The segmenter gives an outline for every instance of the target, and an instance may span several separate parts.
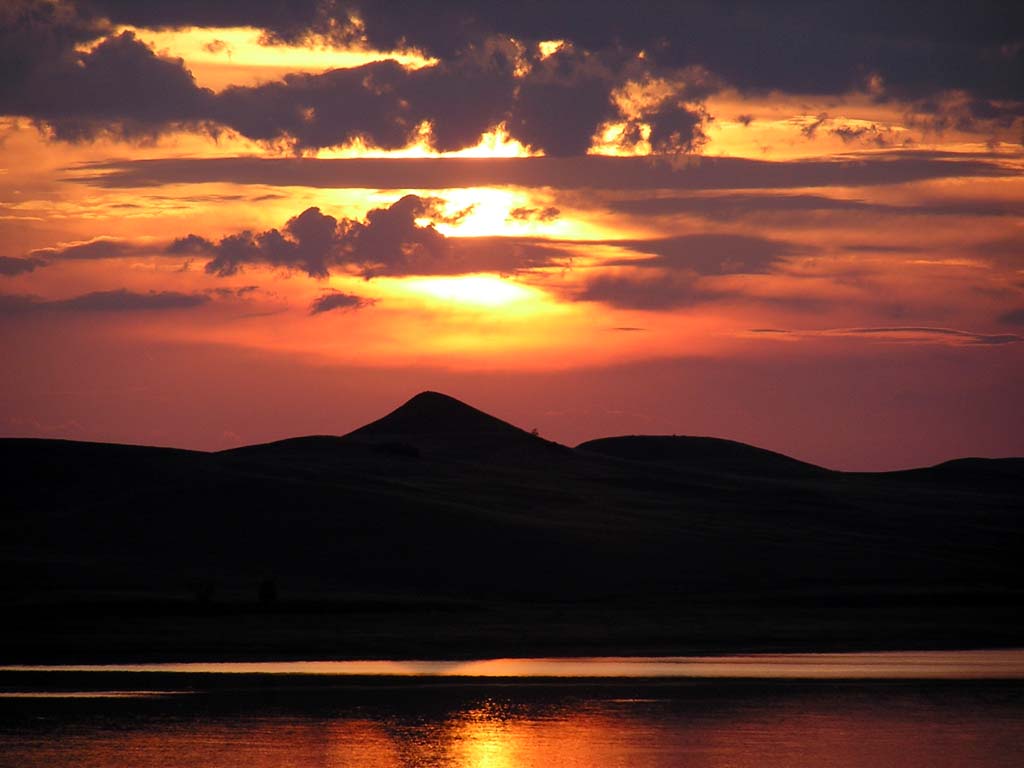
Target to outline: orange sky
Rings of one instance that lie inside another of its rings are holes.
[[[743,87],[707,66],[655,66],[647,48],[609,54],[564,37],[493,36],[454,55],[410,42],[394,48],[374,41],[371,17],[345,36],[321,31],[282,43],[256,24],[139,24],[112,16],[89,20],[77,5],[42,3],[75,14],[84,30],[62,56],[77,59],[78,75],[35,65],[36,90],[0,99],[0,342],[7,369],[0,387],[0,434],[126,441],[214,449],[305,432],[346,432],[424,388],[440,389],[566,443],[613,433],[707,434],[740,439],[838,468],[881,469],[932,463],[956,456],[1024,454],[1024,200],[1022,124],[1003,100],[982,111],[971,91],[937,85],[929,103],[888,86],[891,77],[873,71],[845,88],[815,93],[779,81],[777,89]],[[46,101],[53,92],[103,66],[107,57],[132,55],[200,106],[166,117],[164,104],[106,104]],[[315,102],[325,85],[363,88],[373,121],[342,134],[345,100]],[[414,100],[441,78],[466,78],[462,97],[434,117]],[[546,118],[578,94],[582,114],[596,82],[595,117],[573,133]],[[485,103],[504,82],[514,104],[501,120],[462,116],[460,104]],[[279,105],[294,97],[299,105],[268,132]],[[0,24],[11,35],[25,23],[14,10]],[[423,78],[408,97],[398,97],[406,78]],[[388,120],[400,120],[406,139],[396,141]],[[264,117],[248,106],[263,98]]]

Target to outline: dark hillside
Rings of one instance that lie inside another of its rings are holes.
[[[967,460],[904,473],[834,473],[758,448],[711,438],[630,437],[593,441],[573,450],[544,440],[441,394],[426,392],[382,419],[343,437],[304,437],[219,453],[41,440],[0,440],[4,504],[0,522],[0,595],[13,627],[0,638],[0,658],[227,655],[472,655],[593,651],[609,653],[767,647],[988,645],[1024,642],[1017,609],[1024,588],[1021,460]]]
[[[708,437],[674,436],[624,436],[592,440],[578,445],[576,450],[636,461],[658,463],[686,470],[769,476],[781,474],[792,475],[809,475],[822,474],[828,470],[774,452],[733,441]]]

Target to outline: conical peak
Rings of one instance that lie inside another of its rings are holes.
[[[472,407],[453,397],[437,391],[426,390],[415,395],[403,404],[398,410],[406,408],[443,407],[459,406],[473,410]]]
[[[423,391],[413,397],[390,414],[387,418],[397,416],[431,419],[437,418],[444,419],[457,419],[485,417],[489,419],[498,420],[459,400],[446,394],[434,391]]]
[[[355,434],[421,435],[518,433],[520,430],[457,399],[439,392],[425,391],[416,395],[392,412],[377,421],[357,430]]]

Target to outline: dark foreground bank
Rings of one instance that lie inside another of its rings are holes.
[[[638,598],[627,602],[519,603],[358,602],[284,602],[272,607],[242,603],[198,606],[185,600],[29,605],[10,609],[2,644],[3,663],[39,663],[328,659],[477,658],[641,655],[656,656],[762,652],[813,652],[904,649],[908,650],[1019,647],[1023,644],[1019,628],[1020,595],[962,594],[927,596],[853,596],[844,600],[814,596],[800,598],[703,596],[656,603]]]

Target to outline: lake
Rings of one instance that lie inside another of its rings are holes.
[[[1024,766],[1024,652],[991,652],[758,655],[720,658],[511,660],[463,662],[310,662],[228,665],[209,664],[15,667],[0,669],[0,765],[164,768],[397,767],[492,768],[611,768],[844,766]]]

